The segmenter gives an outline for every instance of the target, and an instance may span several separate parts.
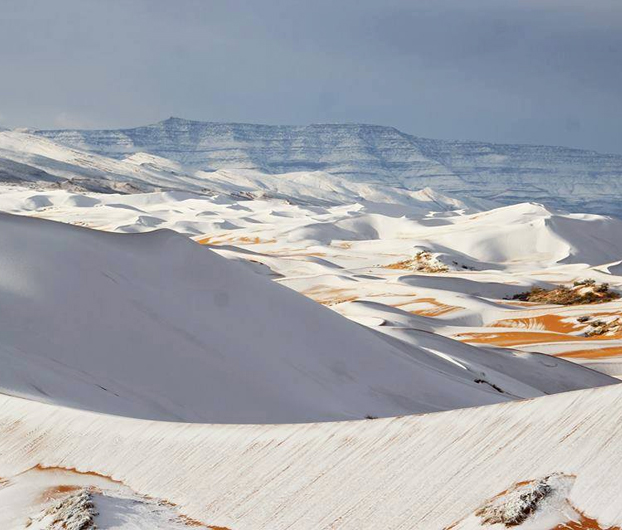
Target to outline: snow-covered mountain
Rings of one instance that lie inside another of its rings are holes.
[[[276,174],[303,171],[321,171],[355,181],[370,181],[416,189],[428,186],[451,195],[464,195],[497,200],[508,204],[525,201],[536,201],[575,210],[622,214],[622,207],[618,199],[622,190],[622,155],[607,155],[589,151],[559,147],[434,140],[408,135],[392,127],[352,124],[329,124],[302,126],[279,126],[204,122],[170,118],[156,124],[121,130],[37,130],[32,132],[65,145],[118,159],[140,152],[156,155],[205,171],[224,169],[250,169]]]
[[[321,171],[291,173],[276,175],[248,169],[205,171],[162,157],[140,152],[120,160],[60,144],[51,140],[21,131],[0,131],[0,182],[31,185],[41,188],[62,188],[80,191],[135,193],[153,191],[187,191],[209,195],[220,193],[246,198],[269,197],[314,204],[339,204],[366,201],[394,209],[396,205],[409,212],[427,212],[429,204],[434,203],[443,209],[456,209],[477,210],[493,207],[494,202],[478,199],[453,199],[428,189],[414,191],[378,183],[356,182]]]

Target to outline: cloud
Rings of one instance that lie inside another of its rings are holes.
[[[564,145],[622,152],[622,68],[622,3],[618,0],[526,0],[518,3],[493,0],[341,0],[288,1],[190,0],[179,3],[162,0],[57,0],[53,3],[30,0],[5,0],[0,25],[0,71],[13,73],[9,82],[0,84],[0,97],[11,124],[38,127],[117,127],[144,124],[174,115],[205,120],[300,124],[318,122],[365,122],[391,125],[420,136]]]

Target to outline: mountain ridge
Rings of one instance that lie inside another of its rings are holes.
[[[315,124],[300,126],[207,122],[172,117],[166,120],[145,126],[123,129],[91,130],[33,130],[32,134],[44,137],[67,146],[118,159],[145,152],[206,171],[225,169],[251,169],[271,174],[279,174],[303,171],[322,171],[351,181],[380,183],[412,190],[431,187],[445,194],[494,200],[508,204],[529,201],[542,202],[558,208],[622,215],[622,207],[616,199],[622,192],[622,156],[564,147],[429,139],[406,134],[393,127],[361,124]]]
[[[406,132],[394,126],[360,122],[314,122],[302,125],[294,124],[274,124],[239,121],[222,121],[198,120],[173,116],[149,124],[128,127],[108,128],[55,128],[21,127],[13,128],[0,126],[0,130],[18,130],[35,134],[44,135],[69,131],[89,132],[93,131],[102,132],[111,132],[126,131],[155,126],[167,123],[181,123],[211,125],[246,126],[272,128],[285,128],[298,129],[324,127],[349,127],[354,128],[359,127],[392,130],[404,136],[429,141],[444,143],[473,144],[481,144],[510,147],[542,147],[587,153],[602,156],[621,157],[622,154],[606,152],[590,149],[557,144],[544,144],[516,142],[497,142],[462,138],[452,139],[423,136]]]

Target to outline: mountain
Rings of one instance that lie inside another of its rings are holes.
[[[204,122],[170,118],[156,124],[121,130],[35,130],[30,132],[71,147],[118,159],[142,152],[165,158],[205,171],[224,169],[251,169],[274,174],[308,171],[321,171],[353,181],[376,182],[413,189],[429,186],[441,192],[456,196],[465,195],[499,201],[508,204],[526,201],[542,202],[558,207],[599,213],[622,214],[622,206],[617,199],[622,191],[622,156],[561,147],[499,144],[426,139],[406,134],[392,127],[355,124],[327,124],[303,126],[281,126]]]
[[[111,193],[133,193],[149,191],[187,191],[204,194],[222,193],[246,198],[267,197],[319,204],[339,204],[366,201],[391,209],[396,205],[402,205],[401,211],[413,213],[432,203],[443,209],[481,210],[495,206],[490,201],[471,199],[455,200],[429,189],[414,191],[381,184],[353,181],[321,171],[303,172],[275,175],[247,169],[225,170],[206,172],[163,157],[140,152],[123,159],[116,159],[60,144],[54,141],[22,131],[0,131],[0,182],[21,185],[25,184],[41,188],[64,188],[72,190]]]

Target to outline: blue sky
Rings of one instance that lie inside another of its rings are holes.
[[[564,145],[622,154],[622,0],[331,0],[252,0],[3,0],[0,12],[0,124],[9,127],[24,126],[46,128],[82,127],[93,128],[134,126],[158,121],[172,115],[193,119],[281,124],[352,122],[391,125],[409,133],[428,137]]]

